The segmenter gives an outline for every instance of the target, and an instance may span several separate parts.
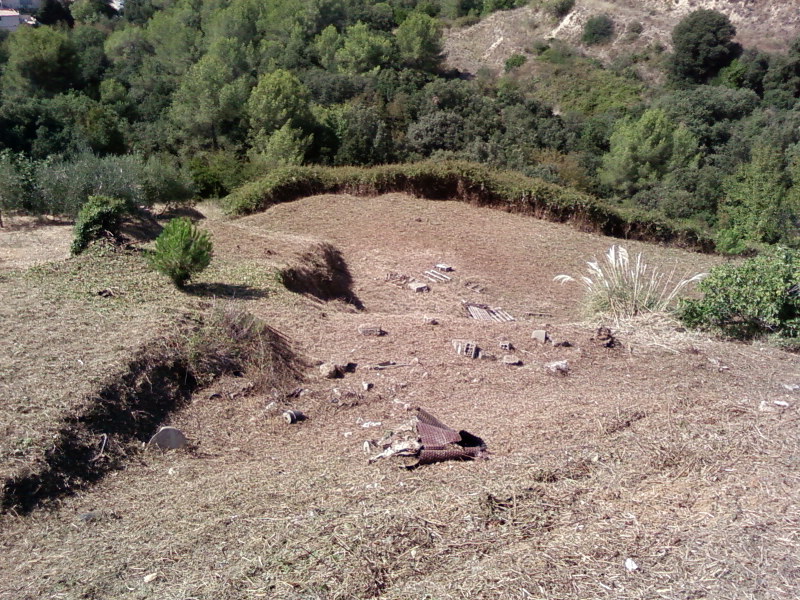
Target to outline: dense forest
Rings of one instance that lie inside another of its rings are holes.
[[[241,184],[283,166],[308,164],[364,166],[455,159],[518,172],[597,197],[606,204],[648,212],[709,231],[721,252],[742,253],[765,244],[796,244],[800,211],[800,37],[782,54],[770,54],[738,46],[730,19],[718,12],[700,9],[687,15],[672,31],[672,52],[656,44],[603,64],[556,40],[532,39],[526,52],[508,57],[504,72],[461,73],[444,66],[442,36],[447,28],[466,27],[494,11],[515,8],[517,0],[128,0],[119,12],[103,0],[77,0],[69,5],[47,0],[36,16],[43,25],[0,36],[0,210],[74,216],[90,195],[101,193],[139,204],[224,196]],[[617,34],[612,18],[599,14],[585,23],[583,45],[601,45]],[[533,0],[545,18],[560,19],[572,9],[571,0]],[[626,24],[625,37],[641,36],[641,26]]]

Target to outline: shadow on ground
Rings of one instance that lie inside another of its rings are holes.
[[[219,283],[211,283],[204,282],[200,283],[192,283],[188,284],[183,288],[185,292],[195,296],[208,297],[220,297],[242,299],[255,299],[264,298],[269,295],[266,290],[246,285]]]

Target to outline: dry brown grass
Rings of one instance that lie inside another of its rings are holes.
[[[359,366],[342,380],[323,380],[311,368],[298,398],[246,394],[246,377],[220,380],[167,420],[185,431],[196,448],[191,453],[139,453],[97,485],[27,517],[2,516],[0,598],[203,598],[427,598],[790,599],[800,595],[798,396],[782,385],[800,382],[798,357],[755,345],[729,344],[679,330],[666,319],[625,323],[615,332],[622,345],[611,350],[591,343],[595,324],[577,323],[579,297],[551,281],[554,274],[579,270],[586,258],[604,252],[609,240],[529,218],[448,202],[433,202],[392,195],[373,199],[328,196],[306,199],[237,221],[209,220],[220,262],[212,282],[236,282],[269,291],[236,301],[291,338],[307,359],[352,361]],[[368,466],[362,443],[406,422],[412,405],[422,405],[449,425],[476,433],[488,443],[491,459],[472,463],[441,463],[406,472],[386,460]],[[258,270],[288,263],[301,247],[316,241],[328,242],[342,253],[364,310],[282,291]],[[384,282],[386,272],[417,276],[436,261],[454,265],[453,281],[420,295]],[[510,340],[525,363],[521,368],[457,356],[449,343],[453,338],[469,338],[500,357],[499,340]],[[677,261],[688,271],[707,270],[715,258],[631,243],[662,267]],[[503,307],[520,320],[510,323],[484,323],[467,319],[459,303],[463,298]],[[539,346],[529,332],[547,323],[554,339],[572,341],[573,347]],[[308,413],[308,421],[289,427],[278,416],[283,405]],[[564,378],[547,374],[544,363],[567,359],[572,371]],[[383,337],[359,336],[357,326],[376,323],[389,332]],[[466,280],[480,280],[487,288],[482,295],[463,286]],[[382,371],[368,368],[388,359],[399,365]],[[624,566],[628,557],[640,567],[631,573]],[[364,393],[361,381],[375,384]]]

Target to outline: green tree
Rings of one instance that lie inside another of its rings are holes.
[[[672,38],[674,50],[670,64],[670,77],[677,83],[703,83],[708,81],[722,68],[729,64],[742,50],[733,40],[736,30],[726,15],[710,9],[699,9],[684,17],[672,31]]]
[[[48,97],[69,89],[77,79],[77,65],[75,48],[67,32],[49,27],[32,28],[24,27],[14,32],[7,41],[8,59],[1,80],[4,98],[15,97]]]
[[[331,70],[335,70],[335,56],[342,44],[342,40],[340,34],[333,25],[328,25],[314,40],[313,45],[313,49],[320,65],[326,69]]]
[[[99,24],[107,21],[118,14],[116,10],[107,0],[76,0],[70,4],[70,11],[76,22],[86,24]]]
[[[385,33],[372,31],[366,24],[359,22],[347,29],[343,37],[342,47],[336,52],[335,59],[340,69],[349,73],[364,73],[378,71],[381,67],[390,65],[394,59],[396,50],[393,38]]]
[[[280,69],[261,76],[251,92],[246,104],[246,113],[249,119],[251,130],[251,137],[268,136],[288,123],[294,128],[302,130],[308,130],[313,120],[310,109],[310,92],[294,74],[288,71]]]
[[[405,66],[430,71],[435,70],[442,61],[442,52],[441,31],[439,21],[422,13],[414,12],[396,30],[395,35],[400,59]]]
[[[174,95],[170,109],[170,117],[180,130],[184,140],[194,147],[210,146],[216,148],[222,139],[235,137],[239,119],[243,116],[243,108],[250,92],[250,85],[247,76],[239,76],[216,54],[207,54],[186,73]]]
[[[253,147],[250,155],[251,161],[256,168],[271,168],[303,164],[306,155],[313,141],[313,135],[305,135],[301,130],[293,128],[287,121],[281,128],[266,136],[262,135],[257,136],[253,142]]]
[[[649,109],[638,120],[624,119],[616,124],[610,139],[610,151],[602,158],[602,167],[598,174],[601,182],[623,193],[631,194],[641,189],[657,183],[668,173],[680,168],[696,167],[699,161],[698,140],[684,125],[676,125],[661,109]]]
[[[206,268],[210,263],[212,257],[213,245],[209,233],[200,230],[187,218],[179,218],[169,221],[155,242],[155,247],[150,257],[150,265],[159,272],[169,277],[178,288],[183,288],[192,277]]]
[[[797,208],[792,201],[790,190],[791,182],[787,174],[783,153],[779,149],[769,146],[758,146],[753,148],[751,161],[740,166],[735,173],[724,181],[724,200],[720,207],[720,228],[717,245],[720,251],[732,253],[742,253],[749,245],[763,243],[772,244],[790,240],[797,217]]]
[[[119,233],[123,218],[132,208],[122,199],[106,196],[90,196],[80,210],[75,221],[73,241],[71,247],[71,254],[76,255],[84,251],[92,241],[97,240],[106,235],[116,237]]]

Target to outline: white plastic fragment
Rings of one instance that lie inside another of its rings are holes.
[[[625,563],[624,562],[625,567],[629,572],[633,572],[639,568],[636,562],[631,558],[626,558]]]

